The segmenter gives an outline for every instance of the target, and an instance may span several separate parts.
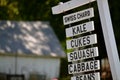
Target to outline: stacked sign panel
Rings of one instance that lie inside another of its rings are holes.
[[[75,25],[65,29],[66,31],[66,37],[70,39],[66,40],[66,44],[67,50],[73,49],[74,50],[67,53],[68,61],[68,62],[72,62],[72,64],[69,64],[68,67],[68,73],[71,74],[78,74],[71,77],[71,80],[100,80],[100,73],[96,70],[100,70],[100,61],[98,60],[92,59],[94,60],[87,60],[85,59],[95,58],[93,57],[98,57],[99,55],[98,51],[98,47],[97,46],[93,46],[91,45],[97,44],[97,35],[95,34],[87,34],[86,36],[86,33],[91,32],[95,30],[94,25],[94,21],[88,21],[90,22],[86,22],[79,24]],[[67,25],[75,23],[79,21],[80,21],[94,17],[94,10],[93,8],[89,8],[87,9],[73,13],[63,16],[63,21],[64,25]],[[84,33],[84,37],[83,35]],[[87,49],[86,47],[87,45]],[[91,47],[88,47],[89,46]],[[98,72],[95,72],[96,71]]]

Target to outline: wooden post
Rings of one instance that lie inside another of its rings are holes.
[[[114,36],[112,24],[110,14],[108,5],[108,1],[106,0],[97,0],[98,7],[100,16],[100,18],[102,26],[103,33],[106,47],[109,61],[112,75],[113,79],[114,80],[120,80],[120,63],[118,55],[118,50],[117,52],[116,44]]]

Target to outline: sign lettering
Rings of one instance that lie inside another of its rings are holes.
[[[67,47],[67,49],[78,48],[76,47],[81,47],[93,44],[97,43],[97,35],[95,34],[91,34],[93,35],[89,35],[81,37],[74,39],[68,40],[66,41]]]
[[[75,64],[69,64],[68,66],[68,70],[69,74],[72,74],[85,72],[97,70],[101,69],[100,68],[100,61],[98,60],[92,60],[94,61],[83,62]]]
[[[63,16],[63,21],[64,25],[70,24],[76,22],[87,19],[94,17],[94,12],[93,8],[91,8],[81,11],[77,12],[67,15]]]
[[[99,56],[98,51],[98,47],[92,47],[94,48],[89,48],[85,49],[72,52],[67,54],[68,58],[68,62],[80,60],[85,59],[91,58]]]
[[[81,75],[71,77],[71,80],[100,80],[100,73],[98,72],[94,73],[93,73]]]
[[[85,33],[89,32],[94,30],[94,23],[95,22],[91,21],[89,22],[88,22],[81,24],[68,28],[66,28],[66,37],[70,37],[74,36]]]

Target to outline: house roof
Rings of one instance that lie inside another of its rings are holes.
[[[20,21],[21,22],[13,21],[0,21],[0,53],[9,54],[16,53],[21,54],[25,54],[30,55],[28,54],[43,56],[64,57],[65,57],[65,54],[55,34],[51,28],[49,22],[45,22],[37,21],[26,22]]]

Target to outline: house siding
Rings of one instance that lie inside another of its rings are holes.
[[[17,60],[17,69],[16,73],[19,74],[24,74],[26,79],[24,80],[28,80],[30,76],[30,74],[44,75],[46,79],[46,80],[50,80],[52,78],[59,77],[59,71],[60,63],[60,59],[58,58],[40,58],[24,57],[18,57]],[[15,57],[11,56],[10,57],[8,56],[0,56],[0,72],[8,74],[15,74],[15,61],[16,63],[15,59],[16,61]]]

